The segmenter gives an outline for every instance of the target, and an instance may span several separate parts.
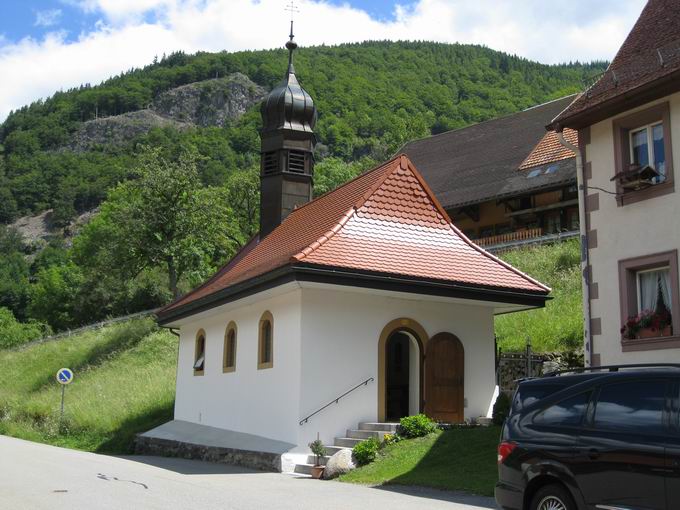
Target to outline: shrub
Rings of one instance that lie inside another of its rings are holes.
[[[493,407],[492,416],[493,423],[496,425],[502,425],[508,416],[509,414],[511,403],[510,398],[506,392],[500,392]]]
[[[373,437],[362,441],[355,445],[353,449],[353,454],[358,464],[361,466],[368,464],[374,461],[380,447],[380,443],[377,438]]]
[[[422,413],[417,415],[401,418],[399,428],[400,434],[407,438],[416,438],[425,436],[435,431],[437,427],[436,423]]]
[[[309,447],[312,453],[316,458],[316,464],[319,465],[319,458],[325,456],[327,452],[325,447],[322,441],[317,438],[317,439],[309,443]]]
[[[11,311],[5,307],[0,307],[0,349],[3,349],[17,346],[33,340],[37,340],[49,334],[50,331],[48,327],[34,320],[24,323],[17,321]]]
[[[397,434],[388,434],[390,433],[383,435],[383,441],[382,445],[385,446],[399,442],[403,438]]]

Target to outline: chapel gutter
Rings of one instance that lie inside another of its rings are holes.
[[[534,307],[545,307],[545,302],[552,299],[547,292],[533,292],[487,286],[471,286],[430,279],[415,277],[411,277],[367,271],[349,270],[339,267],[306,265],[298,264],[295,268],[298,281],[308,281],[315,282],[402,292],[460,298],[466,299],[528,305]]]
[[[566,141],[562,130],[560,129],[557,133],[560,143],[575,154],[578,191],[579,217],[579,231],[581,243],[581,261],[582,291],[584,322],[583,326],[584,334],[584,358],[585,366],[591,366],[592,362],[592,355],[591,318],[590,295],[589,255],[588,244],[585,206],[586,194],[586,188],[583,159],[581,151],[578,147]]]
[[[291,281],[324,283],[349,286],[435,295],[485,301],[493,301],[531,306],[536,308],[545,306],[545,301],[552,299],[545,292],[526,292],[479,286],[469,286],[419,278],[411,278],[381,273],[363,272],[325,266],[315,266],[307,264],[296,264],[284,266],[259,276],[234,285],[166,312],[158,316],[159,325],[163,326],[184,318]]]
[[[166,312],[158,314],[158,323],[162,327],[172,322],[210,309],[221,305],[271,288],[294,280],[294,276],[289,266],[283,266],[256,277],[238,283],[216,292],[166,311]]]

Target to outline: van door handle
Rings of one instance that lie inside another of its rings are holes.
[[[592,448],[588,450],[588,458],[592,460],[599,458],[600,454],[599,450],[595,449],[596,448]]]

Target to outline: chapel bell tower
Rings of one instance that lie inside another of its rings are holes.
[[[300,85],[296,77],[293,62],[293,53],[298,44],[293,40],[293,21],[286,47],[289,51],[288,69],[284,80],[266,96],[261,106],[261,113],[263,124],[261,132],[261,170],[260,240],[277,227],[294,208],[312,200],[314,159],[313,155],[316,139],[313,129],[317,118],[317,114],[312,98]]]

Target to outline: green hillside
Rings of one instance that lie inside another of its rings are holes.
[[[317,132],[320,144],[317,159],[332,156],[350,162],[365,157],[382,161],[406,141],[507,114],[581,89],[584,78],[603,70],[603,63],[546,66],[479,46],[422,42],[368,42],[359,44],[303,48],[296,53],[296,69],[303,84],[315,100],[320,114]],[[0,162],[0,221],[7,222],[18,215],[54,208],[57,221],[65,222],[74,215],[98,204],[112,184],[129,176],[129,168],[139,142],[165,146],[170,153],[189,146],[207,158],[200,165],[205,184],[220,185],[231,172],[251,166],[257,159],[259,115],[256,107],[236,122],[223,128],[203,127],[180,133],[171,129],[142,136],[127,147],[104,147],[80,154],[63,149],[83,121],[144,109],[159,94],[175,87],[241,71],[259,85],[270,88],[283,77],[286,61],[284,50],[226,53],[172,54],[144,68],[132,70],[96,86],[84,85],[77,89],[61,92],[13,112],[0,127],[0,146],[5,147]]]
[[[30,346],[18,351],[0,350],[0,364],[3,368],[4,377],[0,383],[0,433],[30,440],[91,451],[122,453],[131,452],[134,434],[154,427],[171,419],[173,411],[177,338],[167,331],[158,330],[151,319],[141,319],[63,339]],[[74,382],[66,388],[64,421],[60,421],[59,412],[61,389],[55,379],[56,372],[63,367],[71,367],[75,373]]]
[[[552,300],[547,303],[545,308],[498,316],[495,320],[495,329],[499,347],[506,351],[522,351],[526,345],[527,337],[531,339],[533,349],[538,352],[573,350],[582,349],[583,329],[580,260],[580,248],[579,241],[575,239],[555,244],[523,248],[500,254],[501,258],[552,288]]]

